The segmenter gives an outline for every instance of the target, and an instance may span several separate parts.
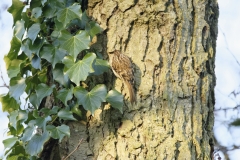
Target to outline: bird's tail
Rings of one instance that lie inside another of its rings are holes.
[[[130,100],[131,104],[136,103],[136,98],[133,86],[131,83],[132,82],[126,81],[125,80],[125,84],[126,84],[129,91]]]

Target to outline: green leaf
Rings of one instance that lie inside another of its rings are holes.
[[[86,29],[89,33],[90,36],[93,37],[99,33],[103,32],[102,31],[102,29],[96,22],[92,21],[88,23],[87,22]]]
[[[61,141],[62,140],[64,136],[66,136],[70,137],[70,131],[69,126],[63,124],[63,125],[56,127],[52,125],[48,125],[47,128],[48,131],[50,131],[50,136],[55,139],[59,139],[60,143]]]
[[[50,138],[48,132],[44,132],[42,135],[38,134],[36,134],[34,135],[26,146],[26,148],[25,148],[27,153],[32,156],[36,155],[42,151],[44,143]]]
[[[6,64],[7,71],[9,78],[12,78],[17,76],[20,71],[20,65],[21,65],[23,61],[21,60],[16,59],[12,60],[11,60],[6,56],[5,55],[4,60]]]
[[[18,113],[17,121],[19,121],[21,123],[25,122],[28,118],[28,114],[26,110],[19,110]]]
[[[22,1],[18,0],[12,0],[12,4],[11,7],[8,8],[8,12],[12,14],[14,21],[13,25],[16,25],[14,24],[18,21],[16,20],[21,20],[21,14],[24,7],[24,5]]]
[[[19,109],[19,107],[20,107],[15,99],[9,96],[9,94],[8,94],[4,96],[0,96],[0,101],[2,104],[2,111],[5,112],[11,113],[13,111]]]
[[[38,85],[36,89],[36,94],[39,101],[41,102],[44,97],[48,96],[53,92],[53,88],[56,87],[54,85],[50,87],[45,84],[42,83]]]
[[[80,20],[81,24],[81,28],[86,28],[86,24],[90,21],[90,19],[87,15],[85,10],[82,14],[81,21]]]
[[[32,93],[29,98],[30,103],[35,107],[38,108],[40,104],[42,99],[40,100],[35,93]]]
[[[35,55],[39,56],[40,49],[41,49],[44,42],[44,40],[39,38],[36,38],[36,39],[33,44],[31,44],[29,45],[29,49],[30,49],[32,53],[37,54]]]
[[[33,134],[36,129],[36,127],[32,125],[33,126],[28,126],[28,127],[24,129],[24,131],[23,135],[20,139],[24,142],[29,141],[31,138]]]
[[[41,0],[42,6],[44,6],[44,4],[48,1],[46,0]]]
[[[54,14],[56,10],[56,8],[53,8],[55,7],[49,4],[47,4],[43,7],[42,12],[43,10],[43,16],[45,16],[47,18],[51,18],[55,16],[55,14]]]
[[[9,114],[9,124],[13,127],[14,127],[15,130],[17,130],[17,126],[16,128],[17,124],[17,120],[16,120],[18,115],[18,111],[16,110],[12,112]]]
[[[59,111],[58,114],[57,114],[60,119],[67,120],[76,120],[73,116],[71,111],[70,111],[66,109],[63,109]]]
[[[45,45],[40,52],[40,56],[45,59],[52,64],[53,68],[55,68],[55,66],[58,62],[62,61],[63,57],[67,54],[66,51],[59,48],[56,48],[52,45]]]
[[[89,49],[90,37],[86,31],[83,31],[78,34],[77,34],[74,36],[73,36],[67,31],[65,30],[61,32],[59,40],[60,44],[61,44],[60,47],[65,50],[72,56],[74,57],[74,59],[75,61],[77,56],[82,50]]]
[[[35,121],[30,123],[36,123],[34,124],[38,126],[38,127],[43,129],[44,132],[46,130],[46,126],[47,122],[52,120],[50,116],[45,116],[47,117],[39,117],[34,120],[31,121]]]
[[[66,0],[57,0],[59,1],[53,0],[48,0],[49,4],[52,6],[53,6],[58,10],[60,10],[66,7]]]
[[[103,73],[108,71],[110,67],[108,61],[100,59],[97,58],[94,62],[93,65],[94,73],[92,74],[97,75],[103,74]]]
[[[71,56],[65,56],[62,62],[63,62],[64,66],[65,64],[64,71],[65,71],[72,67],[75,63],[73,57]]]
[[[74,94],[78,101],[78,104],[83,105],[83,106],[85,110],[89,110],[93,115],[94,111],[100,107],[102,102],[105,102],[105,99],[107,94],[107,90],[105,85],[101,84],[96,86],[89,92],[84,89],[85,88],[79,87],[75,87],[74,92]]]
[[[72,99],[72,93],[73,93],[72,89],[68,89],[64,88],[60,90],[57,95],[57,98],[61,100],[65,105],[66,107],[67,105],[67,101]]]
[[[37,7],[32,9],[32,13],[31,17],[36,18],[36,19],[40,17],[42,13],[42,11],[41,7]]]
[[[17,133],[13,135],[21,135],[22,134],[24,130],[24,126],[18,121],[17,122],[16,129],[17,127],[16,132]]]
[[[41,83],[45,83],[46,84],[48,80],[48,77],[45,75],[49,72],[47,72],[48,68],[46,67],[45,66],[42,70],[38,71],[37,70],[37,75],[39,80]]]
[[[39,111],[42,113],[44,113],[43,116],[46,117],[53,114],[57,114],[57,113],[59,109],[59,107],[55,106],[51,109],[45,108],[43,108]]]
[[[28,9],[27,8],[25,12],[22,12],[21,16],[22,14],[22,19],[25,21],[24,26],[26,30],[28,28],[34,23],[29,16],[29,14],[32,12]]]
[[[40,30],[40,24],[38,23],[34,23],[29,29],[27,35],[28,38],[32,40],[32,45],[34,43],[35,39],[36,39],[38,34]]]
[[[53,37],[58,37],[60,33],[60,30],[61,32],[64,28],[65,29],[62,23],[60,22],[56,19],[54,19],[55,24],[56,28],[52,34],[50,35]]]
[[[11,41],[11,47],[9,52],[7,56],[10,60],[16,59],[18,55],[21,45],[21,41],[15,36],[14,36]]]
[[[113,90],[109,91],[106,97],[106,101],[110,103],[113,108],[117,109],[122,113],[123,113],[122,108],[123,110],[123,95],[117,91],[116,90]]]
[[[30,3],[30,9],[31,9],[41,6],[41,1],[39,0],[31,0]]]
[[[69,85],[69,81],[70,82],[68,77],[67,75],[63,73],[64,65],[62,64],[57,64],[53,70],[53,79],[62,85],[66,87],[70,86]]]
[[[31,40],[30,39],[26,39],[22,41],[21,49],[30,59],[32,55],[32,52],[30,48],[31,42]]]
[[[68,58],[70,57],[65,57],[63,61],[63,62],[67,67],[71,67],[66,71],[66,73],[69,77],[71,81],[78,85],[80,84],[80,81],[85,81],[89,74],[90,73],[92,73],[94,71],[92,67],[92,64],[96,56],[94,53],[89,53],[85,55],[83,59],[74,64],[75,63]]]
[[[11,154],[8,155],[7,160],[29,160],[29,159],[26,153],[22,143],[20,142],[16,142],[14,146],[11,148],[14,148],[10,151],[12,151]]]
[[[3,140],[4,148],[6,149],[7,148],[11,148],[18,140],[18,138],[16,137],[13,137]]]
[[[40,69],[41,71],[41,58],[36,55],[35,54],[31,61],[31,63],[32,67],[36,69]]]
[[[71,111],[80,117],[84,116],[83,115],[82,111],[79,109],[79,105],[77,104],[75,105],[74,105],[72,109],[71,110]]]
[[[30,76],[26,78],[26,82],[27,86],[25,90],[26,93],[28,94],[33,93],[33,92],[38,84],[40,83],[38,76]]]
[[[72,20],[76,18],[79,18],[80,19],[82,12],[81,13],[81,8],[80,8],[81,6],[77,4],[75,4],[71,6],[63,9],[61,10],[57,13],[57,17],[58,21],[63,23],[64,27]]]
[[[17,21],[14,29],[14,35],[20,40],[21,40],[24,33],[25,33],[25,29],[24,25],[25,21],[21,20],[19,21]]]
[[[17,78],[12,78],[10,81],[10,87],[9,92],[10,96],[14,98],[17,102],[22,94],[23,94],[26,87],[25,80],[24,78],[20,78],[16,77]]]

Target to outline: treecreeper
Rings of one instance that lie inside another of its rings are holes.
[[[130,58],[118,50],[116,50],[114,51],[109,53],[113,54],[111,59],[110,57],[110,63],[112,70],[116,77],[117,77],[122,80],[125,86],[127,86],[129,92],[130,100],[131,104],[136,103],[136,99],[134,89],[134,72],[132,62]]]

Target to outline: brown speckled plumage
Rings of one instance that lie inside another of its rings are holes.
[[[113,56],[110,64],[115,75],[116,76],[122,80],[127,87],[129,91],[130,99],[130,101],[132,104],[136,102],[136,99],[133,86],[134,86],[134,77],[132,63],[129,57],[121,53],[120,51],[116,50],[113,52]]]

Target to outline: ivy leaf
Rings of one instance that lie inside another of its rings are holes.
[[[40,104],[42,102],[40,100],[35,93],[32,93],[29,98],[29,100],[32,105],[37,108]],[[41,98],[41,100],[42,100],[42,99]]]
[[[70,68],[75,64],[74,60],[72,56],[65,56],[62,62],[63,62],[63,63],[65,67],[64,66],[64,71],[68,70]]]
[[[88,23],[87,22],[86,29],[89,33],[90,36],[93,37],[99,33],[103,32],[102,31],[102,29],[96,22],[92,21]]]
[[[28,118],[28,114],[26,110],[21,110],[19,111],[18,112],[17,121],[19,121],[21,123],[25,122]]]
[[[80,6],[81,8],[81,6],[77,4],[75,4],[73,5],[68,7],[61,10],[57,13],[57,19],[58,21],[63,23],[64,27],[72,20],[76,18],[80,18],[82,13],[81,10]]]
[[[42,46],[44,42],[44,40],[39,38],[36,38],[36,39],[33,44],[29,44],[29,49],[30,49],[32,53],[37,54],[35,55],[39,56],[39,52],[42,47]]]
[[[41,1],[39,0],[31,0],[30,3],[30,9],[34,9],[33,8],[41,6]]]
[[[16,20],[21,20],[21,14],[24,7],[24,3],[22,1],[18,0],[12,0],[12,4],[11,7],[8,8],[8,12],[12,14],[14,21],[13,25],[16,25],[14,24],[18,21]]]
[[[14,149],[10,151],[12,151],[7,158],[7,160],[17,160],[21,159],[23,160],[27,160],[27,156],[24,148],[21,142],[16,142],[14,146],[12,148]],[[32,159],[30,160],[35,160],[33,159]]]
[[[62,62],[63,57],[67,54],[66,51],[59,48],[55,48],[54,46],[50,45],[47,45],[43,46],[43,47],[40,53],[40,56],[45,59],[52,64],[53,68],[55,68],[56,63],[60,62],[61,60]]]
[[[80,20],[81,24],[80,23],[81,28],[86,28],[86,24],[90,21],[90,19],[87,15],[85,10],[82,14],[81,21]]]
[[[50,116],[45,116],[47,117],[39,117],[34,120],[31,121],[35,121],[31,123],[36,123],[34,124],[38,126],[38,127],[43,129],[44,132],[46,130],[46,126],[47,122],[52,120]]]
[[[117,109],[122,113],[123,113],[122,108],[123,110],[123,95],[117,91],[116,90],[113,90],[109,91],[106,97],[106,101],[110,103],[113,108]]]
[[[13,137],[3,140],[4,148],[7,149],[5,148],[10,148],[18,141],[18,137]]]
[[[59,41],[61,45],[60,46],[61,48],[65,50],[73,57],[75,61],[77,56],[82,50],[90,48],[89,47],[90,39],[90,37],[86,31],[83,31],[78,34],[77,34],[74,36],[71,35],[68,31],[64,30],[60,33]]]
[[[42,68],[44,69],[38,70],[37,71],[37,76],[39,77],[37,77],[39,81],[40,82],[36,84],[39,84],[41,81],[41,83],[45,83],[46,85],[48,78],[46,75],[47,73],[47,67]]]
[[[14,29],[14,35],[20,40],[21,40],[24,33],[25,33],[25,29],[24,25],[25,21],[21,20],[19,21],[17,21]]]
[[[36,19],[40,17],[42,13],[42,11],[41,7],[37,7],[32,9],[32,13],[31,17],[36,18]]]
[[[32,56],[32,52],[30,48],[31,42],[31,40],[30,39],[26,39],[22,41],[21,50],[30,58]]]
[[[43,16],[47,18],[51,18],[55,16],[55,14],[54,14],[56,10],[56,8],[53,8],[55,7],[49,4],[47,4],[43,7],[42,12],[43,10]]]
[[[60,33],[60,30],[61,32],[64,28],[65,29],[62,23],[60,22],[56,19],[54,19],[54,21],[56,28],[51,35],[53,37],[58,37]]]
[[[82,111],[79,109],[79,105],[77,104],[75,104],[71,109],[72,112],[80,117],[84,116],[83,115]]]
[[[11,41],[11,47],[9,52],[7,56],[10,60],[16,59],[18,55],[21,45],[21,41],[15,36],[14,36]]]
[[[42,135],[38,134],[36,134],[34,135],[26,146],[26,148],[25,148],[27,153],[32,156],[36,155],[42,151],[44,143],[50,138],[48,132],[44,132]]]
[[[26,39],[22,41],[21,50],[30,58],[31,58],[33,53],[37,55],[38,56],[39,56],[39,52],[44,42],[44,40],[39,38],[35,38],[37,39],[32,43],[34,44],[32,44],[30,39]]]
[[[23,135],[20,139],[24,142],[29,141],[31,138],[33,134],[36,129],[36,127],[32,125],[33,126],[29,126],[24,129],[24,131]]]
[[[4,60],[6,64],[7,71],[9,78],[12,78],[17,76],[20,71],[20,65],[21,65],[23,61],[21,60],[16,59],[12,60],[11,60],[6,56],[5,55]]]
[[[32,45],[34,43],[35,39],[36,39],[38,34],[40,30],[40,24],[38,23],[34,23],[29,29],[27,35],[28,38],[32,40]]]
[[[47,128],[48,131],[50,131],[50,136],[55,139],[59,139],[60,143],[61,141],[62,140],[64,136],[66,136],[70,137],[70,131],[69,126],[63,124],[63,125],[56,127],[52,125],[48,125]]]
[[[41,0],[42,6],[44,6],[44,4],[48,1],[46,0]]]
[[[87,76],[94,71],[92,67],[92,64],[96,56],[94,53],[89,53],[85,55],[83,59],[74,64],[74,63],[69,57],[65,57],[63,61],[63,62],[67,67],[71,67],[66,71],[66,73],[69,77],[71,81],[78,85],[80,84],[80,81],[82,81],[86,80]]]
[[[11,113],[13,111],[19,109],[19,107],[20,107],[15,99],[9,96],[9,94],[8,94],[4,96],[0,96],[0,101],[2,104],[2,111],[5,112]]]
[[[39,83],[41,83],[39,79],[39,75],[35,76],[30,76],[26,78],[26,82],[27,86],[25,90],[26,93],[30,95],[31,92],[31,94],[35,93],[33,92]],[[29,66],[30,68],[30,65]]]
[[[35,54],[31,61],[31,63],[32,67],[36,69],[40,69],[41,71],[41,58],[36,55]]]
[[[50,87],[45,84],[42,83],[38,85],[36,89],[36,94],[39,101],[41,102],[44,97],[48,96],[53,92],[53,88],[56,87],[54,85]]]
[[[47,108],[45,108],[45,107],[40,110],[41,113],[44,113],[44,117],[46,117],[53,114],[57,114],[57,113],[59,109],[59,107],[55,106],[51,109]]]
[[[10,81],[10,87],[9,92],[10,96],[14,98],[17,102],[22,94],[23,94],[26,87],[25,80],[24,78],[20,78],[16,77],[17,78],[12,78]]]
[[[71,111],[70,111],[66,109],[63,109],[59,111],[58,114],[57,114],[60,119],[67,120],[76,120],[73,116]]]
[[[88,110],[93,114],[95,110],[99,108],[100,107],[102,102],[105,102],[105,98],[107,94],[107,90],[105,85],[101,84],[96,86],[89,92],[84,89],[85,88],[79,87],[75,87],[74,92],[74,94],[78,101],[78,104],[83,105],[84,109],[87,110]]]
[[[18,111],[16,110],[12,112],[9,114],[9,124],[13,127],[14,127],[15,130],[17,130],[17,126],[16,128],[17,124],[17,120],[16,120],[18,115]]]
[[[68,89],[64,88],[65,89],[62,89],[58,92],[57,97],[59,99],[65,104],[66,107],[67,105],[67,101],[71,99],[72,99],[72,91],[73,93],[72,89]]]
[[[53,70],[53,79],[62,85],[66,87],[70,86],[69,85],[69,81],[70,83],[68,76],[64,74],[63,75],[63,71],[64,65],[62,64],[57,64],[55,68]]]
[[[94,62],[93,65],[94,73],[92,74],[97,75],[99,75],[103,73],[108,71],[110,67],[108,63],[108,61],[100,59],[97,58]]]
[[[62,64],[57,64],[53,70],[53,79],[62,85],[66,87],[69,86],[69,81],[70,83],[69,79],[67,75],[63,74],[64,65]]]

